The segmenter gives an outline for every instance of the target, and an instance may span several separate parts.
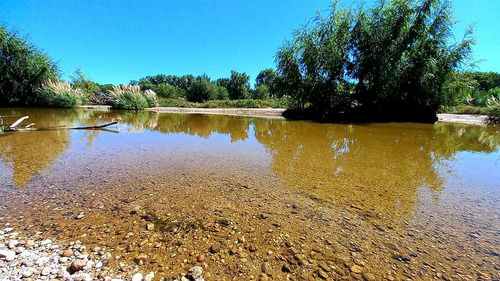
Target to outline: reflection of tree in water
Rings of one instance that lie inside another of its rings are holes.
[[[256,137],[273,155],[272,169],[275,174],[283,179],[288,186],[314,199],[327,203],[359,209],[370,220],[376,223],[396,226],[411,214],[418,198],[418,188],[424,186],[438,191],[444,182],[439,177],[434,164],[444,157],[450,157],[457,151],[470,149],[478,151],[491,151],[490,147],[477,142],[481,132],[473,130],[486,130],[482,127],[473,127],[481,129],[469,129],[463,126],[470,134],[457,135],[440,125],[435,129],[430,125],[407,124],[351,125],[323,124],[304,122],[275,122],[266,127],[267,121],[261,120],[255,122]]]
[[[211,136],[214,132],[221,134],[228,134],[231,138],[231,143],[240,140],[244,140],[248,138],[248,132],[251,119],[247,118],[241,118],[232,116],[212,115],[190,114],[159,114],[158,119],[158,125],[151,129],[166,133],[183,133],[191,135],[196,135],[200,137],[207,138]]]
[[[6,134],[0,138],[0,159],[8,166],[12,169],[13,179],[13,183],[17,186],[23,187],[30,181],[31,177],[35,176],[42,170],[48,167],[64,154],[66,150],[70,145],[70,132],[67,130],[55,130],[51,131],[19,132],[13,132]],[[28,122],[36,122],[39,128],[61,126],[65,125],[70,126],[85,114],[83,110],[62,110],[58,111],[46,109],[37,109],[33,110],[19,109],[11,109],[2,111],[2,115],[16,116],[29,115]]]

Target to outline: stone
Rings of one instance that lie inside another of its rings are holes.
[[[136,263],[140,263],[138,262],[143,261],[147,259],[147,255],[143,253],[140,254],[134,257],[134,262]]]
[[[61,253],[62,257],[70,257],[74,254],[73,250],[69,249],[65,249],[62,253],[62,255]]]
[[[321,269],[322,268],[318,269],[318,276],[323,279],[327,279],[329,277],[327,273],[323,270]]]
[[[131,281],[142,281],[143,275],[141,273],[137,273],[132,277]]]
[[[321,262],[318,264],[319,268],[320,268],[324,271],[326,272],[330,272],[331,270],[329,266],[322,262]]]
[[[363,272],[363,270],[360,266],[356,265],[354,265],[350,267],[350,269],[353,273],[357,273],[359,274]]]
[[[220,244],[216,243],[217,244],[213,244],[209,249],[209,252],[213,254],[217,253],[219,252],[221,247]]]
[[[35,272],[36,270],[33,268],[27,267],[25,267],[21,269],[19,273],[20,273],[23,278],[28,278],[32,276]]]
[[[144,281],[152,281],[155,275],[154,272],[151,272],[145,276]]]
[[[0,250],[0,258],[4,259],[5,261],[10,262],[14,260],[16,256],[15,252],[10,250]]]
[[[375,275],[371,273],[363,273],[362,276],[365,281],[375,281],[376,279]]]
[[[43,268],[40,274],[43,276],[47,276],[49,275],[51,271],[50,272],[50,268],[46,267],[44,268]]]
[[[8,247],[9,249],[13,249],[20,243],[16,240],[12,240],[8,242]]]
[[[256,252],[257,250],[257,246],[255,244],[251,244],[248,249],[250,252]]]
[[[154,229],[154,224],[153,223],[149,223],[146,225],[146,229],[149,231],[155,230]]]
[[[82,270],[87,264],[87,262],[85,260],[81,259],[75,259],[71,264],[71,270],[76,271],[74,272]]]
[[[205,255],[204,254],[200,254],[199,256],[198,254],[197,261],[200,262],[204,262],[205,260]]]
[[[186,277],[191,280],[196,280],[203,277],[203,268],[199,266],[194,266],[189,269],[187,274]]]
[[[84,212],[82,212],[78,214],[75,218],[75,219],[80,220],[78,219],[83,219],[84,217]]]

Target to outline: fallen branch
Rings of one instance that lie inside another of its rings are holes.
[[[18,125],[23,121],[29,118],[29,116],[24,116],[20,118],[11,125],[10,124],[9,129],[14,130],[15,130]]]
[[[114,121],[116,122],[112,122],[100,125],[92,126],[79,127],[67,128],[70,129],[99,129],[104,128],[111,125],[117,124],[118,122]]]

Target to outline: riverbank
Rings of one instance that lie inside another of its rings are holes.
[[[146,110],[157,112],[174,113],[200,114],[213,114],[226,115],[243,116],[258,117],[279,118],[283,118],[282,114],[286,109],[272,108],[191,108],[169,107],[155,107],[153,108],[147,108]]]
[[[202,114],[210,114],[225,115],[270,118],[284,118],[283,113],[287,109],[277,108],[194,108],[172,107],[154,107],[144,109],[146,110],[155,112],[168,113]],[[458,123],[476,125],[486,125],[490,123],[490,118],[486,115],[459,114],[442,113],[437,114],[438,122],[454,123]],[[92,106],[82,106],[82,108],[86,109],[107,111],[111,109],[111,106],[99,105]]]

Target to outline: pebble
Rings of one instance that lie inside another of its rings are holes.
[[[72,263],[71,265],[71,269],[74,271],[79,271],[83,269],[86,266],[87,262],[85,260],[81,259],[75,259]]]
[[[132,278],[132,280],[130,281],[142,281],[143,275],[140,273],[136,273]]]
[[[350,269],[353,273],[358,273],[358,274],[363,272],[363,269],[361,267],[357,265],[353,265]]]
[[[189,269],[187,274],[186,277],[190,280],[200,281],[204,280],[203,275],[203,268],[199,266],[194,266]]]
[[[68,248],[62,247],[56,240],[48,239],[33,239],[23,237],[18,233],[12,237],[12,229],[4,229],[0,234],[0,280],[62,280],[75,281],[79,280],[83,281],[92,280],[113,280],[114,278],[103,269],[103,264],[102,260],[107,257],[111,257],[110,253],[100,249],[93,248],[100,251],[100,259],[91,259],[85,252],[86,247],[79,241],[71,242]],[[144,279],[140,278],[134,277],[133,281],[151,281],[154,277],[154,272],[150,272]],[[114,280],[128,281],[132,277]],[[17,237],[18,241],[11,238]]]

